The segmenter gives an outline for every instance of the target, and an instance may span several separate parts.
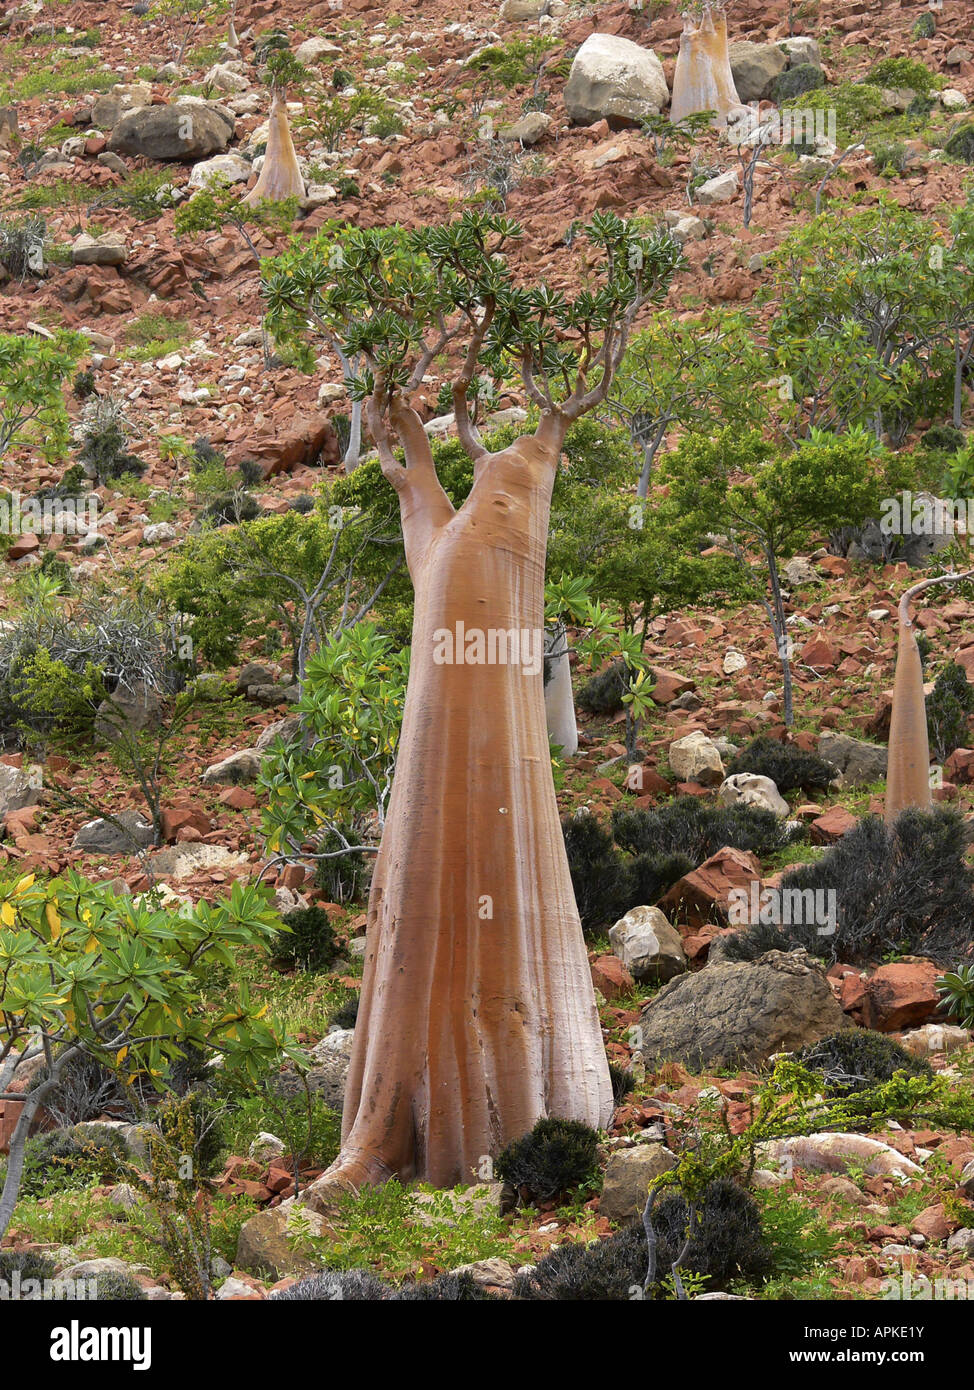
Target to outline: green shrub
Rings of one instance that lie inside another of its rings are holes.
[[[727,776],[746,773],[768,777],[773,780],[781,794],[798,789],[808,792],[826,791],[837,775],[837,769],[815,754],[802,750],[793,744],[787,744],[765,736],[759,736],[738,753],[726,766]]]
[[[942,1002],[949,1015],[961,1026],[967,1028],[974,1028],[974,963],[959,964],[955,971],[949,972],[937,980],[938,991],[943,997]]]
[[[908,88],[919,95],[928,95],[934,88],[934,76],[922,62],[905,57],[887,57],[876,63],[871,70],[869,75],[871,83],[879,88],[892,89]]]
[[[289,967],[297,967],[310,973],[326,969],[332,964],[338,952],[330,919],[323,908],[316,906],[298,908],[285,914],[282,921],[290,934],[282,933],[279,944],[275,948],[274,961]]]
[[[612,835],[590,814],[583,813],[568,817],[561,823],[576,902],[584,932],[589,935],[616,921],[634,906],[653,904],[676,881],[695,866],[685,855],[677,853],[656,857],[646,854],[636,855],[627,860],[613,844]]]
[[[598,1173],[598,1132],[581,1122],[554,1118],[543,1118],[525,1135],[507,1145],[496,1158],[493,1168],[497,1177],[517,1189],[523,1202],[546,1201],[595,1181]]]
[[[868,126],[884,115],[885,103],[880,89],[876,84],[844,82],[837,85],[804,92],[796,97],[793,104],[796,108],[828,111],[833,108],[836,112],[837,133],[840,143],[849,143],[853,137],[860,140]]]
[[[963,431],[952,426],[946,425],[932,426],[921,437],[921,444],[929,451],[950,454],[962,449],[966,443],[966,437]]]
[[[815,64],[804,63],[788,69],[776,78],[771,88],[771,99],[777,106],[782,106],[804,93],[824,87],[825,79],[822,69]]]
[[[90,400],[83,410],[81,440],[79,456],[89,476],[93,476],[99,485],[115,481],[126,474],[141,478],[146,466],[126,448],[126,432],[123,403],[110,396]]]
[[[974,687],[967,679],[965,670],[957,662],[949,661],[939,673],[933,689],[926,701],[927,724],[931,751],[937,762],[944,762],[955,749],[969,746],[971,716],[974,712]]]
[[[19,1273],[21,1282],[28,1280],[36,1280],[41,1281],[53,1279],[55,1275],[55,1266],[54,1261],[42,1254],[28,1250],[2,1249],[0,1253],[0,1278],[9,1285],[15,1273]]]
[[[934,37],[936,32],[936,23],[933,14],[928,11],[918,17],[911,31],[912,37],[916,39],[928,39]]]
[[[944,146],[944,151],[950,156],[969,164],[974,164],[974,122],[968,122],[959,126],[950,136]]]
[[[812,923],[791,924],[787,929],[789,936],[813,954],[851,964],[870,964],[894,952],[919,955],[948,964],[965,955],[974,937],[974,871],[966,860],[967,842],[963,818],[945,806],[928,813],[907,809],[890,830],[876,815],[863,818],[817,861],[789,871],[782,879],[781,889],[835,893],[836,929],[833,935],[820,935]]]
[[[223,1121],[226,1107],[203,1091],[195,1090],[182,1097],[172,1094],[166,1096],[154,1110],[152,1118],[166,1140],[175,1141],[185,1132],[192,1133],[194,1138],[192,1157],[194,1179],[206,1178],[212,1175],[219,1165],[219,1160],[225,1144]],[[183,1124],[183,1116],[188,1120],[189,1125]]]
[[[932,1074],[929,1063],[924,1059],[912,1055],[890,1037],[864,1028],[851,1028],[839,1031],[801,1049],[796,1056],[808,1069],[823,1074],[826,1096],[847,1096],[891,1080],[897,1072],[904,1072],[911,1076],[928,1076]]]
[[[617,807],[612,814],[613,837],[618,845],[633,855],[648,853],[655,856],[682,854],[692,860],[695,867],[724,847],[753,852],[758,858],[767,858],[797,842],[805,834],[802,828],[789,828],[769,810],[739,803],[729,806],[718,806],[693,796],[682,796],[653,809],[635,810]]]
[[[118,1163],[124,1160],[127,1152],[123,1141],[114,1131],[86,1130],[57,1130],[36,1135],[27,1141],[20,1190],[20,1197],[42,1198],[64,1190],[85,1188],[116,1176]]]
[[[647,1236],[642,1224],[635,1224],[593,1245],[566,1244],[539,1260],[532,1271],[516,1278],[514,1298],[536,1301],[628,1301],[641,1296],[648,1269]],[[772,1253],[762,1234],[760,1213],[754,1200],[735,1182],[719,1178],[708,1185],[681,1269],[685,1275],[707,1276],[707,1291],[722,1290],[734,1278],[758,1284],[772,1271]],[[656,1278],[644,1296],[657,1299],[665,1295],[664,1283],[685,1242],[689,1212],[683,1197],[672,1192],[656,1202],[651,1214],[656,1240]]]
[[[894,174],[900,176],[904,174],[910,162],[911,155],[906,145],[900,141],[889,142],[883,141],[875,141],[872,145],[872,153],[875,171],[879,174]]]

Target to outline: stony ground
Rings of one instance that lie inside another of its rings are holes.
[[[51,11],[6,5],[0,24],[0,106],[16,106],[18,136],[0,140],[0,217],[43,216],[52,247],[45,275],[0,283],[0,331],[42,333],[63,325],[88,334],[97,391],[123,396],[145,474],[134,490],[99,489],[101,546],[91,549],[69,537],[23,538],[11,548],[0,583],[0,617],[17,612],[20,582],[46,544],[61,548],[77,581],[138,591],[185,536],[197,510],[187,474],[159,452],[160,435],[205,436],[233,462],[255,457],[262,463],[261,506],[282,512],[337,465],[333,415],[342,408],[338,362],[324,351],[313,374],[261,360],[259,281],[252,256],[233,230],[176,238],[173,208],[192,190],[193,166],[111,153],[108,144],[122,89],[144,88],[159,106],[181,91],[215,97],[236,115],[231,152],[258,145],[267,101],[247,61],[255,32],[284,25],[295,41],[327,39],[353,80],[382,88],[401,114],[403,133],[382,138],[346,131],[333,152],[294,116],[295,143],[314,187],[293,228],[256,240],[262,255],[337,218],[364,227],[445,221],[468,199],[480,151],[461,81],[464,60],[484,43],[540,31],[557,40],[547,81],[551,127],[522,157],[506,208],[524,226],[524,278],[568,287],[585,271],[580,252],[563,244],[568,224],[601,208],[652,218],[686,210],[687,152],[660,163],[635,131],[569,124],[557,62],[597,29],[653,46],[670,81],[681,25],[678,5],[555,4],[540,22],[505,18],[486,0],[462,6],[346,0],[344,8],[240,1],[236,9],[243,78],[217,89],[204,78],[225,57],[222,25],[200,28],[175,74],[170,32],[142,6],[76,2]],[[890,1127],[873,1135],[912,1166],[870,1173],[851,1160],[827,1170],[764,1171],[765,1201],[798,1198],[809,1214],[802,1261],[773,1280],[764,1297],[880,1297],[890,1262],[921,1277],[974,1280],[974,1253],[958,1181],[974,1160],[974,1134]],[[657,707],[642,731],[643,782],[631,783],[621,722],[582,717],[579,755],[565,764],[559,800],[565,812],[663,801],[675,790],[711,797],[713,779],[682,778],[670,762],[670,745],[695,731],[740,745],[758,733],[780,734],[779,668],[761,610],[699,608],[653,621],[647,651],[657,668]],[[201,707],[176,745],[166,773],[166,847],[149,856],[153,876],[192,899],[217,893],[234,877],[253,878],[264,864],[256,793],[204,770],[256,744],[264,729],[288,715],[287,668],[257,648],[242,651],[223,698]],[[788,611],[796,640],[797,743],[812,750],[828,732],[881,740],[886,731],[895,649],[895,608],[907,566],[863,567],[819,549],[792,588]],[[563,1241],[604,1236],[628,1211],[624,1194],[608,1219],[597,1196],[501,1219],[489,1190],[470,1222],[398,1212],[401,1240],[379,1237],[397,1198],[365,1220],[345,1213],[327,1234],[333,1262],[364,1260],[383,1274],[417,1276],[480,1260],[482,1281],[503,1289],[515,1268]],[[796,7],[798,32],[817,36],[829,82],[859,77],[881,53],[919,58],[974,102],[974,28],[966,6],[945,4],[933,39],[911,37],[922,4],[824,0]],[[668,301],[674,312],[708,303],[749,303],[762,284],[760,256],[809,211],[807,192],[784,162],[761,177],[751,229],[743,230],[734,204],[715,209]],[[971,1041],[942,1030],[932,966],[911,960],[830,971],[836,1006],[857,1021],[902,1036],[967,1090],[974,1074]],[[64,1268],[85,1257],[124,1259],[161,1298],[177,1281],[124,1221],[124,1198],[101,1187],[31,1202],[8,1238],[55,1252]],[[626,1154],[638,1138],[674,1142],[715,1088],[732,1130],[741,1127],[758,1073],[694,1075],[673,1064],[649,1072],[636,1061],[634,1090],[619,1106],[605,1156]],[[0,858],[11,870],[56,873],[70,867],[140,892],[149,885],[145,862],[124,854],[84,851],[73,840],[91,812],[63,806],[51,787],[36,805],[8,816]],[[240,1259],[235,1236],[245,1218],[292,1195],[294,1175],[278,1156],[239,1142],[215,1187],[225,1297],[260,1297],[277,1279],[254,1277],[255,1266],[287,1276],[263,1250]],[[254,972],[253,983],[312,1046],[325,1038],[329,1014],[358,988],[363,905],[328,905],[344,954],[336,970],[312,977]],[[836,182],[843,192],[880,190],[931,215],[960,198],[966,171],[915,139],[906,173],[894,182],[876,174],[867,152],[846,162]],[[632,1063],[631,1031],[652,988],[636,984],[604,940],[591,954],[611,1059]],[[701,868],[682,933],[691,967],[705,961],[729,887],[784,867],[723,861]],[[882,809],[882,780],[864,775],[812,800],[790,796],[792,815],[810,824],[812,845],[832,844],[862,813]],[[47,768],[105,814],[141,804],[106,752],[86,749]],[[920,610],[918,626],[974,677],[974,604],[960,597]],[[763,42],[788,36],[788,4],[747,0],[732,10],[732,36]],[[974,754],[957,752],[936,795],[974,817]],[[6,481],[27,497],[64,472],[25,450],[6,463]],[[125,252],[90,265],[83,238],[109,235]],[[152,192],[133,211],[114,196],[143,173]],[[523,89],[486,109],[497,126],[517,118]],[[294,869],[267,876],[287,900],[308,886]],[[694,153],[727,168],[734,161],[707,135]],[[434,415],[436,387],[419,404]]]

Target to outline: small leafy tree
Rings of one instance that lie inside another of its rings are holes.
[[[666,474],[676,506],[695,518],[701,530],[720,533],[719,540],[738,561],[743,570],[750,573],[747,550],[754,547],[761,556],[761,582],[754,588],[767,614],[781,664],[784,683],[784,720],[789,727],[794,720],[789,638],[779,568],[780,560],[814,535],[824,533],[844,522],[863,522],[877,507],[883,486],[876,445],[862,429],[836,438],[818,433],[793,452],[778,455],[757,432],[742,435],[728,427],[709,440],[690,435],[669,459]]]
[[[16,446],[35,446],[50,460],[63,455],[69,442],[68,418],[63,395],[63,385],[70,379],[84,348],[84,341],[79,335],[60,333],[52,341],[25,335],[0,335],[0,462]]]
[[[277,863],[304,858],[330,859],[361,852],[375,853],[385,820],[403,711],[409,654],[365,620],[327,641],[309,662],[302,697],[296,709],[303,721],[303,736],[286,746],[277,740],[262,763],[259,786],[267,800],[262,821],[268,849]]]
[[[236,882],[228,899],[178,914],[126,899],[71,873],[43,884],[32,875],[0,883],[0,1100],[23,1103],[12,1137],[0,1204],[0,1238],[6,1232],[17,1200],[27,1138],[48,1093],[55,1089],[64,1070],[78,1057],[90,1057],[127,1077],[160,1088],[167,1065],[182,1058],[189,1046],[223,1057],[225,1067],[256,1084],[263,1069],[288,1056],[299,1062],[303,1056],[266,1017],[268,1006],[252,1004],[245,984],[228,994],[212,1013],[200,1003],[201,971],[213,961],[231,967],[242,950],[267,951],[275,936],[278,922],[265,893]],[[11,1086],[42,1066],[44,1077],[26,1093]]]
[[[680,319],[667,312],[655,315],[647,327],[634,334],[617,375],[609,408],[625,421],[642,458],[637,495],[647,497],[655,459],[668,431],[676,425],[688,430],[706,430],[730,418],[742,426],[760,424],[767,413],[767,395],[759,388],[769,375],[768,365],[756,343],[755,325],[747,313],[719,309]]]

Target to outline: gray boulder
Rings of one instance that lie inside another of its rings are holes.
[[[42,783],[39,766],[35,769],[20,769],[0,762],[0,821],[9,813],[38,804]]]
[[[236,785],[255,782],[260,772],[260,756],[255,750],[247,749],[232,753],[218,762],[207,767],[201,775],[201,781],[206,784],[221,784]]]
[[[739,97],[744,103],[762,100],[769,97],[774,80],[788,67],[788,55],[776,44],[737,41],[729,45],[730,65]]]
[[[149,106],[125,113],[113,127],[109,141],[109,150],[124,155],[139,155],[150,159],[194,162],[225,151],[233,133],[233,117],[209,104],[181,102],[163,106]]]
[[[564,93],[565,106],[572,121],[579,124],[592,124],[601,119],[635,123],[643,116],[658,114],[668,102],[669,95],[661,63],[653,51],[618,36],[595,32],[582,44],[574,58]]]
[[[644,1007],[637,1030],[638,1047],[647,1061],[674,1061],[696,1070],[760,1064],[778,1051],[798,1049],[850,1024],[831,990],[822,965],[804,951],[790,952],[770,951],[753,962],[714,962],[698,973],[686,975],[665,985]]]
[[[650,1181],[676,1166],[676,1156],[661,1143],[643,1143],[629,1149],[620,1149],[613,1153],[608,1162],[599,1207],[599,1214],[614,1222],[629,1222],[639,1218],[645,1206]]]
[[[151,820],[142,813],[135,810],[122,810],[112,820],[98,818],[81,825],[72,842],[72,848],[89,853],[131,853],[137,849],[149,847],[154,843],[155,833]]]
[[[651,906],[638,906],[633,908],[609,930],[609,940],[613,950],[637,981],[667,981],[686,971],[687,965],[681,936],[658,908]]]
[[[134,682],[131,687],[119,685],[111,696],[99,705],[94,722],[95,735],[105,743],[113,745],[128,734],[136,734],[157,729],[160,725],[162,701],[158,692],[141,682]]]
[[[886,746],[874,744],[842,733],[825,732],[820,735],[817,750],[820,757],[833,764],[841,774],[846,784],[850,786],[868,785],[884,779],[887,775],[888,751]]]

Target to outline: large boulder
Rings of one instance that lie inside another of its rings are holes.
[[[668,750],[668,760],[673,771],[681,782],[696,782],[702,785],[719,785],[724,781],[725,770],[718,747],[705,732],[696,730],[672,742]]]
[[[842,733],[822,732],[818,742],[818,755],[835,766],[848,786],[869,785],[886,778],[888,764],[888,750],[885,746],[874,744]]]
[[[641,117],[658,114],[668,102],[669,95],[661,63],[653,51],[624,38],[596,32],[584,41],[575,56],[564,92],[565,104],[572,122],[589,125],[604,118],[610,121],[637,123]]]
[[[637,906],[632,909],[609,930],[609,944],[635,980],[665,982],[686,971],[687,965],[681,936],[658,908],[650,906]]]
[[[318,1095],[329,1108],[342,1111],[354,1033],[353,1029],[336,1029],[324,1037],[310,1052],[316,1064],[306,1072],[303,1079],[295,1072],[284,1071],[277,1075],[272,1083],[275,1092],[284,1096],[295,1096],[303,1094],[305,1081],[311,1093]]]
[[[109,142],[109,150],[118,154],[137,155],[151,159],[193,162],[225,151],[233,134],[233,117],[211,104],[182,102],[168,105],[144,107],[122,115],[112,130]]]
[[[788,54],[775,44],[738,41],[728,45],[731,69],[738,94],[743,103],[759,101],[769,97],[774,81],[788,67]]]
[[[218,762],[208,766],[201,774],[201,781],[207,785],[218,784],[236,785],[255,782],[260,774],[261,756],[253,749],[244,749],[230,754]]]
[[[758,1065],[778,1051],[795,1050],[850,1025],[832,992],[822,965],[804,951],[790,952],[770,951],[753,962],[717,962],[698,973],[682,977],[667,984],[644,1007],[638,1027],[638,1046],[647,1062],[672,1061],[697,1070]]]
[[[790,808],[771,778],[752,773],[739,773],[728,777],[722,784],[718,792],[718,802],[722,805],[733,805],[738,803],[772,811],[779,818],[786,819],[790,814]]]
[[[313,1256],[299,1254],[298,1234],[321,1235],[325,1233],[322,1217],[305,1206],[296,1207],[295,1198],[287,1198],[276,1207],[259,1212],[244,1223],[239,1232],[235,1263],[238,1269],[279,1279],[286,1276],[310,1273],[320,1267]]]
[[[36,805],[39,801],[42,784],[39,766],[31,769],[16,768],[0,762],[0,820],[5,819],[8,814]]]
[[[790,1176],[795,1169],[811,1171],[840,1173],[852,1166],[861,1167],[868,1176],[893,1176],[907,1179],[922,1173],[920,1166],[884,1142],[856,1134],[834,1133],[817,1133],[811,1135],[763,1142],[757,1146],[757,1155],[763,1166],[776,1163],[785,1175]]]
[[[121,810],[113,819],[97,818],[83,824],[74,837],[71,848],[87,853],[129,853],[151,846],[155,839],[155,831],[151,818],[136,810]]]
[[[632,1148],[616,1150],[609,1159],[606,1168],[603,1189],[599,1205],[599,1215],[615,1222],[628,1222],[639,1218],[645,1206],[650,1181],[676,1166],[676,1156],[661,1143],[642,1143]]]

